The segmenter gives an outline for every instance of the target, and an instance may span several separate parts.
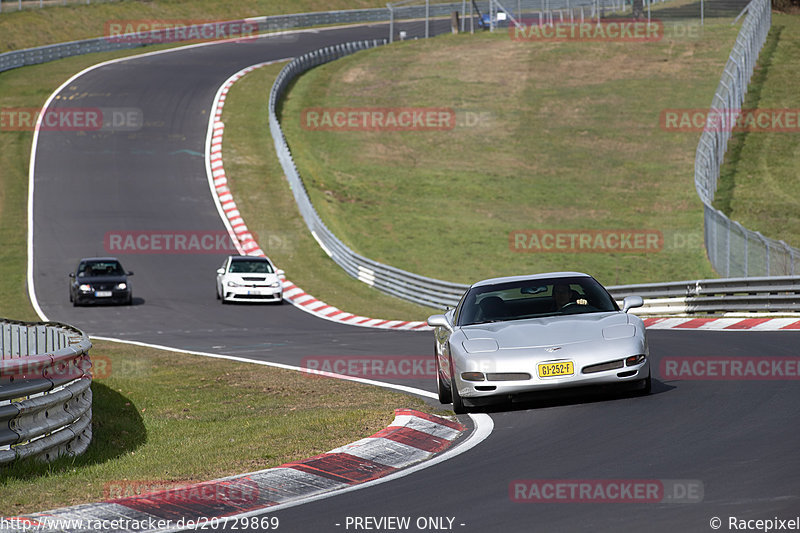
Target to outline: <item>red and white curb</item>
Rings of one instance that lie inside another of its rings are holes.
[[[224,131],[224,124],[221,120],[222,112],[228,92],[234,83],[253,70],[277,62],[271,61],[250,66],[233,75],[220,87],[215,98],[209,122],[206,146],[206,165],[210,188],[221,217],[238,251],[243,255],[266,256],[245,223],[229,188],[222,158],[222,142]],[[307,293],[284,277],[283,282],[285,299],[300,309],[324,319],[347,324],[365,327],[396,330],[430,330],[425,322],[376,319],[352,314],[331,306]]]
[[[737,331],[795,331],[800,330],[800,318],[737,318],[731,317],[709,318],[692,318],[683,317],[679,318],[642,318],[646,328],[654,330],[667,329],[690,330]]]
[[[372,436],[314,457],[261,471],[153,493],[122,498],[99,503],[74,506],[13,518],[6,518],[4,531],[73,531],[112,530],[123,532],[161,531],[214,523],[220,525],[225,523],[225,517],[233,517],[288,505],[376,480],[437,456],[452,446],[467,428],[456,421],[408,409],[396,409],[393,423]]]

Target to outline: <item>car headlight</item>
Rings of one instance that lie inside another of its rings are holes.
[[[281,284],[278,280],[270,285],[270,287],[276,288],[281,286]]]
[[[92,289],[91,285],[87,284],[82,284],[79,286],[79,290],[87,292],[92,290]]]
[[[125,282],[121,282],[116,285],[116,289],[120,290],[124,290],[127,288],[127,284]]]
[[[241,285],[233,281],[228,281],[227,284],[227,286],[232,287],[238,287]]]
[[[469,339],[462,342],[463,349],[470,353],[484,353],[497,351],[499,348],[498,344],[494,339],[483,338],[479,339]]]

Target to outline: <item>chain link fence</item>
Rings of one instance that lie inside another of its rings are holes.
[[[505,30],[510,26],[539,25],[583,21],[601,18],[613,14],[620,15],[631,12],[631,0],[465,0],[447,3],[432,3],[428,0],[401,0],[396,2],[386,3],[389,14],[389,41],[423,38],[429,37],[432,33],[431,26],[435,21],[440,22],[450,19],[451,30],[472,33],[478,30]]]
[[[696,153],[695,166],[695,185],[699,196],[704,205],[705,244],[710,262],[717,272],[724,277],[779,276],[795,274],[796,258],[800,257],[800,251],[783,242],[768,238],[757,232],[751,231],[713,207],[714,196],[717,189],[720,171],[731,135],[746,94],[760,51],[764,44],[771,26],[771,6],[769,0],[753,0],[748,6],[746,16],[713,98],[708,123],[701,136]]]

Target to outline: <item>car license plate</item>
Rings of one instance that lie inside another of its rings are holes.
[[[248,290],[248,295],[262,295],[262,291],[260,290]]]
[[[570,375],[574,374],[574,369],[573,362],[569,361],[562,361],[562,362],[539,364],[538,369],[539,377],[542,378],[562,376]]]
[[[95,293],[95,297],[101,298],[104,297],[111,297],[112,295],[112,291],[96,291]]]

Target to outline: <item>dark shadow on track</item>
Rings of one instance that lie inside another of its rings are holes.
[[[641,391],[633,390],[627,390],[618,386],[592,387],[581,389],[567,389],[527,393],[511,400],[490,405],[470,408],[469,413],[484,413],[488,414],[519,411],[544,409],[556,407],[572,406],[608,402],[626,399],[633,401],[637,399],[669,392],[677,387],[652,379],[652,392],[648,395],[644,395]]]

